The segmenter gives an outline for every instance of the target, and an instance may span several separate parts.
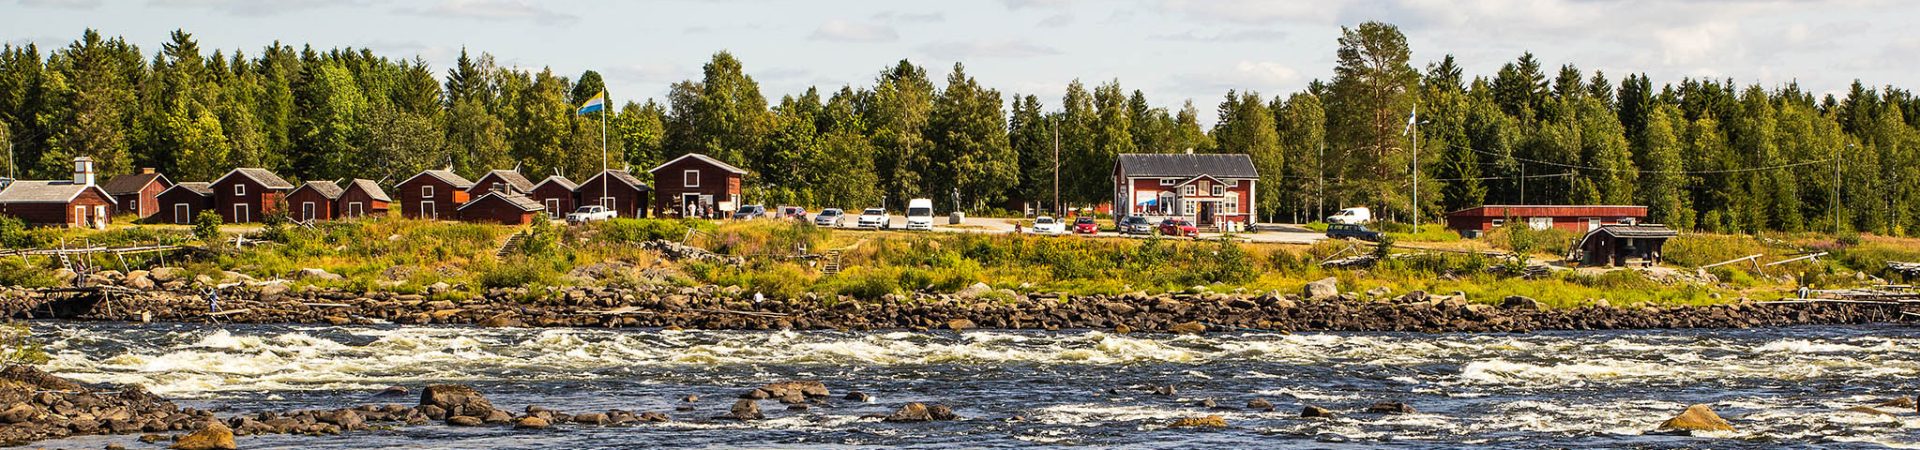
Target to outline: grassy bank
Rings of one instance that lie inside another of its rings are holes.
[[[1013,291],[1081,294],[1158,293],[1196,290],[1293,293],[1312,280],[1338,276],[1343,291],[1362,292],[1382,288],[1396,295],[1418,289],[1441,294],[1463,292],[1476,301],[1495,301],[1509,295],[1525,295],[1555,306],[1580,306],[1602,298],[1615,305],[1709,303],[1743,297],[1767,299],[1789,295],[1801,283],[1821,288],[1859,285],[1857,272],[1880,276],[1885,261],[1920,261],[1920,240],[1873,237],[1822,240],[1819,236],[1684,236],[1669,243],[1665,257],[1677,265],[1694,266],[1757,253],[1767,262],[1811,251],[1828,251],[1832,257],[1756,270],[1751,265],[1714,268],[1717,283],[1698,283],[1632,271],[1558,271],[1533,279],[1514,276],[1522,267],[1511,259],[1474,254],[1385,249],[1403,255],[1364,269],[1323,268],[1319,263],[1333,257],[1384,250],[1368,243],[1324,242],[1314,245],[1262,245],[1176,239],[1129,239],[947,233],[911,233],[832,230],[784,221],[726,222],[626,219],[575,227],[544,225],[520,227],[383,218],[374,220],[323,223],[313,228],[278,226],[227,229],[272,240],[269,244],[237,248],[218,242],[190,262],[167,261],[197,275],[233,271],[260,278],[283,277],[310,267],[342,276],[337,280],[308,279],[297,282],[329,287],[418,293],[439,282],[457,287],[446,296],[473,295],[491,287],[591,285],[724,285],[786,298],[815,293],[871,298],[911,292],[956,292],[975,284]],[[0,242],[10,247],[56,247],[60,244],[127,245],[200,242],[187,227],[130,226],[101,231],[0,228]],[[1424,230],[1397,234],[1394,242],[1511,251],[1543,256],[1564,253],[1569,236],[1504,228],[1481,240],[1460,240]],[[743,257],[744,264],[668,261],[639,245],[654,238],[681,241],[721,254]],[[0,257],[0,283],[32,286],[53,284],[51,261]],[[839,249],[845,269],[837,274],[823,274],[823,261],[796,257]],[[518,231],[528,236],[499,257],[500,246]],[[117,268],[119,262],[100,260],[100,267]]]

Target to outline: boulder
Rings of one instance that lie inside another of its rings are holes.
[[[434,406],[441,408],[449,415],[465,415],[483,417],[495,409],[491,403],[473,388],[462,385],[431,385],[423,389],[420,403],[421,407]]]
[[[455,426],[472,427],[484,425],[485,421],[478,417],[461,415],[448,418],[446,421],[449,425]]]
[[[344,279],[343,276],[331,273],[323,269],[315,268],[302,268],[289,275],[291,278],[310,281],[336,281]]]
[[[1257,398],[1247,401],[1246,408],[1260,411],[1269,412],[1274,411],[1275,408],[1273,404],[1264,399]]]
[[[948,421],[957,419],[957,414],[948,406],[941,404],[937,404],[928,408],[929,417],[933,420],[940,421]]]
[[[805,381],[786,381],[767,384],[748,393],[742,398],[761,399],[771,398],[776,399],[786,399],[795,395],[805,398],[823,398],[831,396],[829,390],[820,381],[807,380]],[[754,395],[755,391],[762,395]]]
[[[0,420],[11,424],[28,422],[34,419],[38,412],[31,404],[25,403],[17,403],[0,412]]]
[[[510,422],[514,419],[511,414],[503,410],[496,409],[483,418],[483,422],[493,424],[501,424]]]
[[[849,393],[843,397],[844,400],[865,403],[870,403],[874,400],[871,395],[861,392],[856,391]]]
[[[524,322],[510,313],[503,313],[495,315],[481,321],[479,325],[483,327],[496,328],[503,328],[526,327]]]
[[[604,425],[610,422],[607,414],[601,413],[583,413],[572,417],[573,422],[582,424],[599,425]]]
[[[236,450],[237,448],[232,430],[225,425],[216,421],[208,424],[205,428],[182,437],[177,440],[167,448],[177,450]]]
[[[155,288],[157,284],[154,280],[144,275],[136,277],[129,277],[123,282],[123,286],[133,289],[142,290],[150,290]]]
[[[979,297],[993,291],[992,287],[984,283],[977,282],[953,294],[955,298],[966,299],[971,299]]]
[[[960,318],[962,319],[954,319],[947,322],[947,328],[954,331],[961,331],[974,328],[976,327],[974,322],[968,319]]]
[[[1300,416],[1304,418],[1330,418],[1335,416],[1330,410],[1322,407],[1311,405],[1307,405],[1303,407]]]
[[[1380,402],[1369,407],[1366,411],[1370,413],[1393,414],[1412,414],[1417,412],[1414,408],[1407,404],[1399,402]]]
[[[1916,401],[1912,398],[1903,396],[1882,402],[1875,405],[1877,407],[1912,409],[1916,408]]]
[[[1868,406],[1857,406],[1841,410],[1845,412],[1877,416],[1894,416],[1892,413]]]
[[[1209,415],[1201,417],[1189,417],[1177,419],[1169,424],[1169,428],[1226,428],[1227,424],[1223,417],[1216,415]]]
[[[519,429],[544,429],[550,427],[550,422],[546,419],[538,417],[524,417],[515,422],[514,428]]]
[[[182,273],[181,269],[173,267],[159,267],[148,271],[147,275],[154,281],[161,283],[165,283],[180,280]]]
[[[666,414],[657,412],[643,412],[637,417],[640,421],[652,423],[660,423],[669,422],[670,418]]]
[[[1175,324],[1169,327],[1168,331],[1179,334],[1200,334],[1207,331],[1207,326],[1201,323],[1192,321]]]
[[[1734,429],[1729,422],[1720,417],[1706,405],[1696,404],[1688,407],[1679,415],[1667,420],[1659,425],[1658,430],[1663,431],[1681,431],[1685,432],[1700,431],[1733,431]]]
[[[410,392],[408,388],[401,386],[390,386],[373,395],[374,398],[395,398],[407,396]]]
[[[903,406],[895,412],[882,419],[886,422],[925,422],[933,420],[931,413],[925,404],[914,402]]]
[[[727,419],[744,421],[753,420],[760,420],[765,418],[757,404],[754,400],[740,399],[734,404],[727,415],[717,417],[717,419]]]
[[[1309,300],[1319,300],[1331,298],[1338,296],[1338,279],[1334,277],[1327,277],[1307,284],[1303,287],[1302,296]]]
[[[1504,309],[1529,310],[1537,310],[1541,309],[1540,301],[1524,296],[1515,295],[1507,297],[1501,302],[1500,307]]]

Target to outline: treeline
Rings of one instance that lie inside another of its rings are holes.
[[[642,170],[686,152],[706,153],[749,169],[748,201],[854,207],[921,195],[946,201],[955,192],[972,207],[1008,205],[1023,200],[1052,205],[1057,142],[1060,198],[1072,206],[1112,201],[1111,165],[1119,153],[1233,152],[1251,154],[1263,175],[1257,209],[1267,220],[1306,221],[1343,206],[1370,206],[1383,218],[1437,220],[1444,212],[1480,204],[1645,204],[1655,220],[1685,228],[1732,232],[1834,230],[1908,234],[1920,229],[1920,101],[1906,90],[1853,85],[1844,97],[1817,95],[1790,84],[1770,88],[1699,78],[1658,86],[1639,73],[1615,81],[1565,64],[1555,71],[1526,53],[1491,76],[1468,77],[1450,55],[1416,70],[1404,36],[1391,24],[1367,23],[1345,30],[1337,41],[1335,76],[1284,96],[1230,90],[1217,107],[1218,122],[1204,130],[1191,100],[1172,111],[1111,80],[1089,87],[1075,80],[1057,104],[983,87],[957,63],[942,84],[907,60],[882,69],[870,88],[811,89],[770,102],[736,58],[722,51],[704,66],[701,79],[674,83],[663,100],[627,101],[605,118],[615,164]],[[605,88],[598,73],[569,77],[495,66],[490,56],[465,54],[442,74],[420,61],[383,58],[363,49],[314,50],[275,43],[252,55],[203,51],[188,33],[178,32],[149,58],[130,43],[89,30],[68,46],[43,52],[34,45],[0,47],[0,129],[24,178],[64,178],[73,155],[93,156],[107,176],[153,166],[180,180],[207,180],[235,166],[264,166],[296,179],[384,178],[391,183],[425,168],[451,167],[465,174],[515,166],[532,175],[559,173],[580,179],[599,169],[602,116],[573,114],[577,105]],[[1409,118],[1418,112],[1419,208],[1412,203],[1413,142]]]

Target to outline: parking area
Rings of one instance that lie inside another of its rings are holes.
[[[1325,234],[1294,225],[1263,225],[1261,231],[1234,233],[1234,238],[1247,242],[1281,244],[1311,244],[1325,238]],[[1016,232],[1015,223],[1022,219],[969,217],[964,219],[960,224],[948,224],[948,218],[944,217],[937,217],[933,230],[937,232],[962,233],[992,233],[1003,234]],[[1117,238],[1146,238],[1138,235],[1124,235],[1104,230],[1096,237]],[[1220,233],[1201,232],[1198,239],[1213,239],[1219,237]],[[1061,237],[1084,237],[1086,236],[1063,236]]]

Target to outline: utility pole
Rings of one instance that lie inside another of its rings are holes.
[[[1316,195],[1317,209],[1315,220],[1322,220],[1326,217],[1324,213],[1324,194],[1325,180],[1324,165],[1325,143],[1323,138],[1323,142],[1319,143],[1318,150],[1318,155],[1316,161],[1316,172],[1318,183]]]
[[[1834,159],[1834,175],[1835,183],[1831,201],[1831,213],[1834,223],[1834,234],[1837,235],[1842,232],[1841,223],[1841,219],[1839,213],[1839,198],[1841,194],[1843,185],[1841,179],[1841,161],[1845,150],[1836,152]],[[1848,149],[1854,148],[1854,144],[1847,144]]]
[[[1059,147],[1058,118],[1057,116],[1052,120],[1053,142],[1053,192],[1054,196],[1053,203],[1053,214],[1061,214],[1061,208],[1059,190],[1059,170],[1060,166],[1059,161]]]
[[[1527,204],[1525,195],[1526,193],[1526,178],[1524,161],[1519,162],[1520,174],[1520,192],[1519,197],[1520,201],[1519,203],[1523,205]]]
[[[1418,194],[1419,188],[1418,131],[1418,117],[1417,113],[1418,103],[1416,102],[1408,120],[1407,132],[1412,136],[1412,199],[1410,211],[1411,221],[1415,232],[1419,232],[1419,222],[1418,213],[1419,205]]]

